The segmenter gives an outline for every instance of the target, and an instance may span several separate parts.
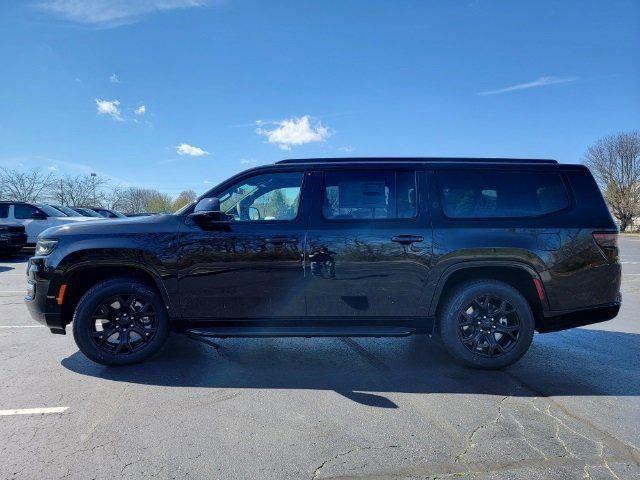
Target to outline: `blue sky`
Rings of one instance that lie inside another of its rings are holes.
[[[42,0],[1,2],[0,13],[0,165],[18,168],[56,169],[62,175],[97,171],[118,183],[154,187],[173,195],[188,187],[201,192],[239,170],[289,157],[334,156],[508,156],[553,157],[565,162],[579,162],[586,147],[601,137],[640,126],[640,1],[515,2],[489,1],[362,1],[137,0]]]

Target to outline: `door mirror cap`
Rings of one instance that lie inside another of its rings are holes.
[[[49,217],[45,214],[41,212],[33,212],[31,215],[31,219],[38,220],[44,220],[48,218]]]
[[[200,200],[196,205],[193,212],[188,216],[199,222],[205,221],[208,222],[218,222],[222,220],[223,215],[220,211],[220,203],[219,198],[213,197],[211,198],[205,198]]]
[[[194,209],[194,213],[213,212],[220,212],[220,200],[216,197],[212,197],[210,198],[206,198],[199,200]]]

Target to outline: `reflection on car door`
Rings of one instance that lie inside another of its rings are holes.
[[[203,223],[187,216],[181,230],[179,251],[178,280],[181,310],[184,317],[196,319],[279,318],[302,316],[305,311],[303,284],[303,260],[307,214],[302,200],[306,194],[306,182],[302,171],[262,173],[240,179],[214,193],[219,199],[224,217],[222,221]]]
[[[422,316],[427,314],[429,294],[427,284],[432,255],[432,235],[426,207],[425,188],[419,188],[424,181],[423,173],[412,170],[362,170],[314,172],[315,194],[308,235],[309,271],[307,282],[307,316],[313,317],[347,316],[351,317]]]

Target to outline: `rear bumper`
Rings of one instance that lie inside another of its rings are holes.
[[[592,306],[585,308],[567,311],[548,311],[544,313],[537,330],[542,333],[553,332],[606,321],[615,318],[619,312],[621,305],[621,296],[619,293],[616,301],[605,304]]]
[[[34,320],[48,327],[52,333],[65,334],[65,326],[63,322],[60,308],[54,295],[50,295],[50,280],[39,278],[38,273],[38,265],[31,261],[28,268],[27,285],[27,293],[24,299],[30,314]]]
[[[15,232],[11,232],[7,233],[0,234],[0,250],[7,249],[16,249],[24,247],[26,245],[27,237],[25,233]]]

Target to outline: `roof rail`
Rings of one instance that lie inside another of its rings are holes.
[[[533,163],[556,164],[559,162],[553,159],[499,158],[461,157],[345,157],[343,158],[327,158],[287,159],[276,162],[276,164],[292,164],[315,163],[346,163],[369,162],[403,162],[426,163]]]

